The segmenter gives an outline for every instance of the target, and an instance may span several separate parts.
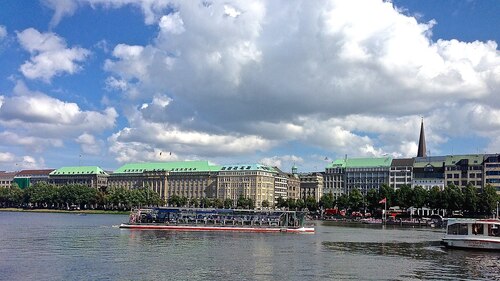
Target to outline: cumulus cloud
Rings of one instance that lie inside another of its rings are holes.
[[[82,135],[78,136],[75,141],[81,146],[81,150],[86,154],[95,155],[99,155],[101,151],[101,147],[103,144],[103,142],[99,140],[95,140],[97,139],[92,135],[87,133],[83,133]]]
[[[291,167],[296,164],[302,163],[304,162],[303,158],[298,156],[292,155],[283,155],[281,156],[265,157],[260,160],[260,163],[270,166],[277,167],[286,171],[291,170]]]
[[[68,48],[64,39],[55,34],[50,32],[46,33],[41,33],[33,28],[29,28],[16,34],[19,42],[24,49],[30,53],[30,60],[21,65],[20,70],[24,76],[30,79],[40,79],[46,82],[50,82],[53,77],[66,73],[73,74],[79,71],[82,67],[78,63],[84,61],[90,54],[89,50],[79,47]]]
[[[298,142],[331,151],[333,155],[372,156],[390,155],[411,156],[416,153],[420,116],[425,116],[428,147],[437,146],[446,142],[450,137],[474,134],[486,137],[495,142],[498,125],[494,118],[488,119],[488,112],[495,116],[500,109],[500,57],[497,42],[464,42],[456,40],[431,39],[432,30],[437,21],[421,22],[416,18],[404,14],[389,1],[228,1],[224,2],[148,1],[82,1],[94,6],[111,8],[129,5],[140,7],[144,13],[146,23],[158,25],[158,35],[146,45],[117,44],[103,68],[110,73],[107,83],[110,89],[122,91],[134,102],[152,100],[128,114],[129,126],[115,133],[109,140],[115,148],[126,144],[145,145],[151,154],[156,155],[154,149],[164,149],[190,155],[249,153],[257,148],[262,151],[287,142]],[[152,102],[155,98],[163,96],[167,106]]]
[[[114,127],[118,115],[116,111],[113,107],[108,107],[101,112],[95,111],[87,111],[83,110],[75,103],[67,102],[51,97],[39,92],[29,90],[23,82],[18,81],[13,91],[14,95],[10,97],[4,97],[0,107],[0,123],[4,128],[8,128],[11,132],[5,134],[12,140],[18,137],[23,140],[18,141],[17,144],[28,145],[32,142],[36,145],[40,138],[45,139],[38,143],[42,145],[50,143],[54,146],[60,146],[62,139],[70,138],[71,139],[78,137],[84,132],[93,133],[99,133]]]
[[[258,8],[243,5],[236,21],[223,20],[231,10],[226,6],[180,6],[176,15],[186,28],[173,42],[160,32],[155,44],[142,47],[117,45],[114,54],[116,60],[107,61],[107,70],[124,79],[139,80],[138,87],[173,91],[172,107],[185,100],[194,105],[199,116],[218,124],[226,130],[257,135],[270,139],[299,140],[342,154],[348,152],[356,155],[377,156],[387,153],[406,156],[414,155],[415,129],[419,127],[418,113],[438,120],[436,112],[447,105],[442,103],[453,97],[458,103],[475,99],[477,103],[493,98],[500,81],[500,59],[495,42],[466,42],[439,40],[433,43],[428,37],[435,22],[420,23],[414,18],[401,14],[390,2],[368,1],[363,9],[351,2],[329,1],[325,10],[313,3],[288,4],[282,14],[275,15],[276,6],[257,4]],[[446,141],[446,137],[437,130],[427,138],[436,145]],[[161,61],[162,54],[177,54],[163,56],[169,63],[167,68],[154,62]],[[293,12],[299,9],[305,10],[304,17],[297,18]],[[213,36],[212,30],[223,30],[225,37]],[[222,17],[209,23],[205,18],[216,19],[218,11]],[[273,20],[266,20],[268,14],[273,14]],[[432,125],[428,124],[428,133],[432,132]],[[236,32],[235,27],[245,30]],[[407,117],[394,118],[399,114]]]
[[[10,163],[14,162],[15,156],[15,155],[9,152],[0,152],[0,163]]]

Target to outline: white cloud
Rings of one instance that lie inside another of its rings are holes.
[[[54,10],[54,14],[50,22],[50,27],[54,27],[58,25],[62,18],[66,16],[71,16],[75,12],[78,7],[78,5],[77,1],[73,0],[42,0],[42,3],[46,6]]]
[[[280,156],[266,157],[261,159],[260,162],[261,163],[265,165],[271,166],[275,166],[285,171],[289,171],[293,165],[304,162],[303,158],[293,155],[282,155],[284,156]]]
[[[39,152],[43,151],[46,147],[57,147],[59,148],[63,146],[63,141],[59,139],[55,138],[41,137],[37,137],[26,135],[21,135],[14,132],[5,131],[0,133],[0,140],[1,138],[4,145],[15,146],[22,146],[26,149],[30,151]]]
[[[39,138],[43,138],[51,142],[56,146],[60,146],[60,141],[54,141],[68,138],[71,139],[78,137],[82,132],[97,133],[114,128],[118,115],[115,109],[111,107],[106,108],[102,112],[82,110],[76,103],[65,102],[46,95],[40,92],[34,92],[29,90],[23,82],[18,81],[14,89],[14,95],[11,97],[4,97],[2,105],[0,107],[0,125],[9,129],[19,137],[28,141],[32,137],[32,141],[36,142]],[[41,144],[46,144],[42,140]]]
[[[40,157],[40,158],[36,159],[35,157],[27,155],[23,156],[18,156],[12,153],[8,152],[0,152],[0,166],[7,170],[12,169],[18,170],[27,169],[37,169],[45,167],[44,159]]]
[[[80,144],[82,151],[86,154],[95,155],[99,155],[101,151],[101,148],[103,144],[102,141],[96,140],[94,136],[90,134],[86,133],[81,134],[83,135],[77,136],[79,137],[75,139],[76,143]]]
[[[159,28],[160,26],[161,31],[174,34],[180,34],[184,32],[185,30],[183,25],[184,25],[183,21],[178,12],[171,14],[162,16],[159,23]]]
[[[50,82],[53,77],[66,73],[73,74],[79,71],[82,67],[78,63],[83,61],[89,56],[90,52],[86,49],[79,47],[67,48],[65,40],[54,33],[41,33],[33,28],[29,28],[17,34],[20,45],[31,54],[30,60],[21,65],[20,70],[24,76],[30,79],[40,79],[46,82]]]
[[[7,35],[8,34],[7,31],[6,27],[2,25],[0,25],[0,41],[2,41]]]
[[[437,21],[421,22],[416,18],[404,14],[389,1],[233,1],[205,3],[180,1],[90,1],[91,5],[112,8],[130,5],[142,8],[146,24],[159,24],[158,36],[145,46],[122,43],[115,46],[104,67],[110,74],[107,83],[110,89],[124,91],[127,97],[144,106],[128,113],[129,127],[119,131],[110,139],[117,154],[126,144],[144,146],[152,159],[158,149],[174,151],[176,156],[248,153],[259,147],[262,151],[287,142],[310,144],[328,151],[334,155],[367,156],[393,155],[414,156],[421,116],[425,116],[428,147],[438,146],[454,136],[478,135],[488,138],[494,147],[499,130],[495,117],[500,111],[500,57],[497,42],[463,42],[456,40],[431,40],[432,30]],[[121,160],[142,156],[127,150],[126,155],[118,154]],[[163,103],[154,102],[155,97],[164,97]],[[268,161],[279,161],[271,157]]]
[[[0,152],[0,163],[10,163],[14,162],[15,156],[15,155],[9,152]]]

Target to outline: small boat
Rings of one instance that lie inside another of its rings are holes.
[[[447,247],[453,248],[476,249],[493,250],[500,251],[500,220],[496,219],[466,219],[462,218],[458,219],[449,218],[448,221],[445,235],[441,242]]]
[[[244,232],[272,232],[307,233],[314,233],[315,229],[304,225],[306,212],[293,211],[269,210],[215,209],[158,207],[157,208],[141,209],[133,209],[130,215],[129,222],[120,224],[120,228],[136,230],[162,230],[185,231],[221,231]]]

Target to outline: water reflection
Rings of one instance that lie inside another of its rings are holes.
[[[444,280],[470,280],[471,278],[477,280],[500,280],[500,253],[484,251],[459,250],[447,249],[441,246],[439,241],[433,241],[413,243],[397,242],[332,242],[326,241],[322,243],[325,250],[338,254],[346,254],[344,253],[363,255],[369,255],[379,259],[383,257],[399,257],[401,262],[406,259],[423,262],[423,266],[418,266],[414,268],[412,272],[407,272],[400,276],[407,279]]]

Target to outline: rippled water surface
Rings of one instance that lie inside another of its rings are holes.
[[[341,226],[316,221],[316,234],[212,233],[192,232],[142,231],[123,230],[115,226],[127,220],[127,216],[0,212],[0,280],[500,280],[500,253],[475,251],[449,250],[439,247],[439,241],[444,233],[440,230],[388,228],[361,226]]]

